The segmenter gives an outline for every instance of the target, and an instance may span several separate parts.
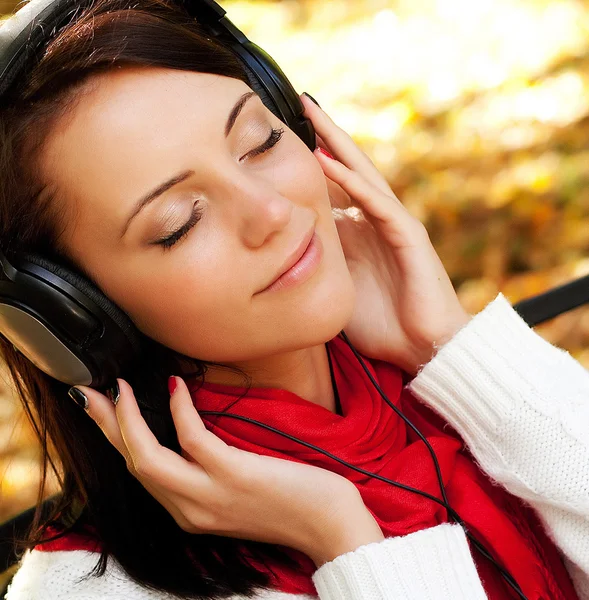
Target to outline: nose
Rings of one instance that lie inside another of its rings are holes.
[[[241,173],[225,181],[225,192],[230,200],[227,204],[227,208],[230,213],[229,217],[235,224],[244,244],[249,247],[254,248],[261,246],[275,233],[284,229],[291,221],[294,205],[292,201],[280,193],[273,185],[261,178]]]

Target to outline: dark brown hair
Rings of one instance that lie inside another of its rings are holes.
[[[124,460],[95,423],[66,396],[69,386],[44,374],[0,335],[0,353],[42,447],[42,481],[35,520],[19,551],[32,547],[46,538],[48,524],[63,532],[76,531],[94,535],[103,547],[92,576],[104,574],[109,554],[116,558],[131,578],[145,586],[184,597],[225,597],[235,594],[252,595],[257,587],[268,586],[268,576],[255,569],[248,556],[264,563],[268,558],[293,567],[295,563],[280,546],[213,535],[194,535],[182,530],[167,512],[128,471]],[[250,83],[241,64],[227,47],[206,35],[201,26],[170,0],[97,0],[79,13],[74,21],[59,30],[36,65],[22,78],[0,110],[0,245],[4,250],[38,252],[91,278],[59,247],[60,230],[66,222],[58,200],[39,177],[38,161],[45,139],[57,121],[67,115],[93,75],[128,66],[154,66],[223,75]],[[161,444],[180,452],[169,408],[167,376],[179,372],[179,361],[188,359],[146,337],[146,350],[139,366],[123,375],[133,388],[143,416]],[[50,469],[57,475],[61,492],[48,517],[42,517],[40,507]],[[195,376],[203,376],[208,363],[191,358]]]

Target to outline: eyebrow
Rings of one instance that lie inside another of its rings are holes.
[[[121,232],[121,238],[125,235],[134,217],[147,205],[175,185],[180,183],[195,173],[193,170],[186,170],[177,174],[161,184],[141,198],[139,199],[128,218]],[[225,128],[225,137],[228,137],[240,113],[249,99],[257,95],[253,90],[242,95],[232,109],[228,117]]]

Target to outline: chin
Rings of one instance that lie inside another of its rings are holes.
[[[296,308],[298,322],[304,324],[305,328],[316,342],[316,344],[323,343],[337,336],[340,331],[348,324],[354,312],[356,301],[356,290],[351,276],[347,267],[344,262],[344,267],[330,271],[328,276],[315,284]],[[309,345],[316,345],[311,342]]]

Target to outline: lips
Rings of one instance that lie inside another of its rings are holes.
[[[305,253],[313,237],[315,230],[315,225],[307,233],[294,251],[289,256],[280,268],[277,275],[274,278],[266,287],[270,286],[297,263]]]

